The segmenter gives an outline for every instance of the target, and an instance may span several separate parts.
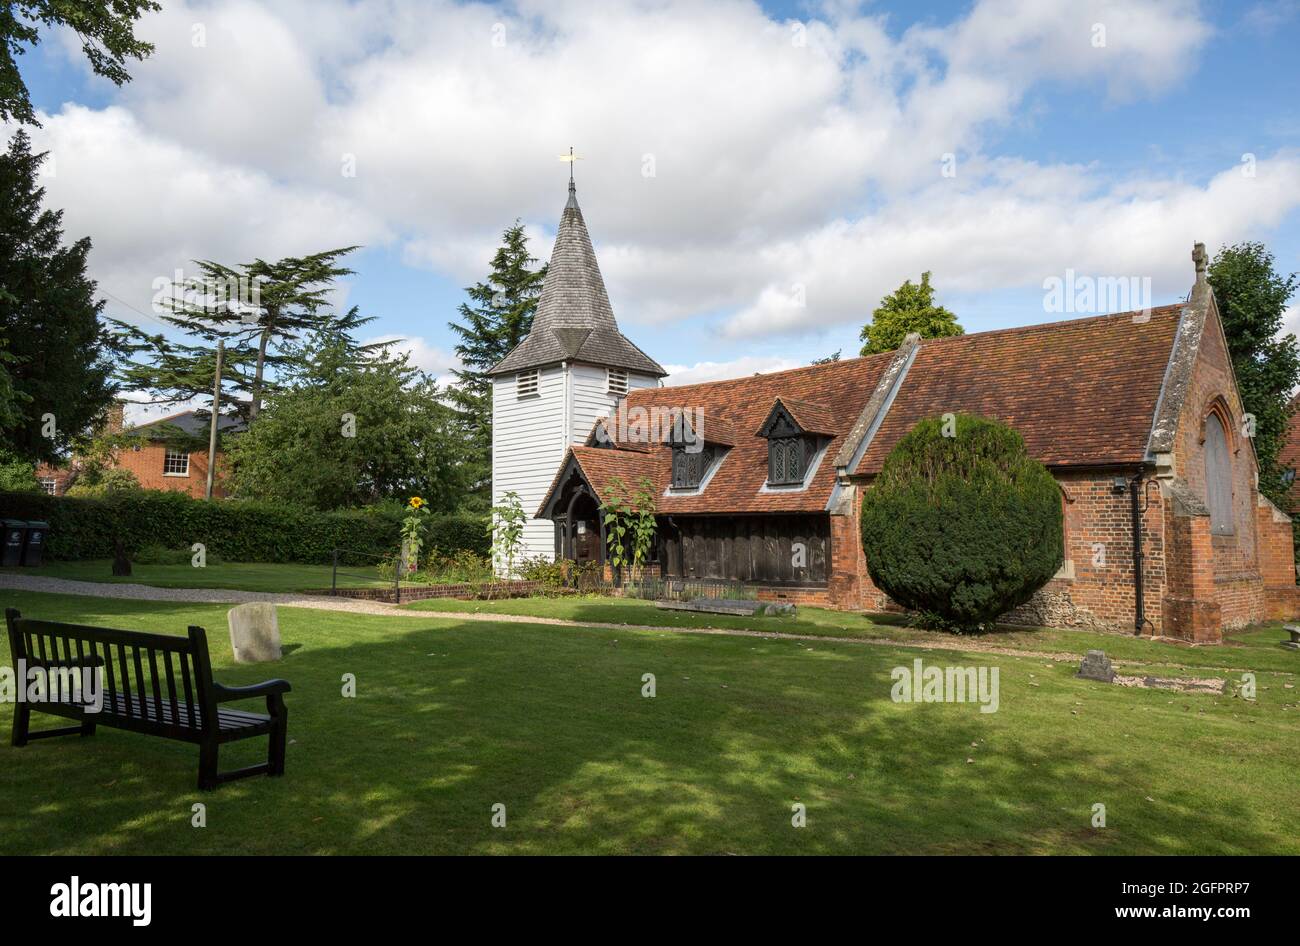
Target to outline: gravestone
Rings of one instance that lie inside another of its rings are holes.
[[[1110,661],[1102,650],[1089,650],[1083,659],[1076,677],[1110,683],[1114,681],[1115,673]]]
[[[114,555],[112,565],[112,575],[116,577],[128,577],[132,575],[132,565],[123,540],[119,538],[114,541]]]
[[[228,612],[228,618],[232,649],[237,663],[252,663],[279,660],[282,655],[276,608],[273,604],[256,602],[237,605]]]
[[[1300,626],[1287,624],[1284,628],[1290,636],[1290,640],[1282,642],[1282,646],[1294,650],[1300,650]]]

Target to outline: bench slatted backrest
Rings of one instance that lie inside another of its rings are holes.
[[[38,667],[47,671],[68,667],[97,667],[103,694],[103,709],[93,716],[106,723],[110,719],[131,729],[183,737],[215,726],[217,715],[206,636],[203,627],[191,626],[183,637],[26,619],[16,609],[6,609],[11,654],[16,669],[22,659],[28,668]]]

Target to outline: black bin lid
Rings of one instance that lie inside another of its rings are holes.
[[[5,529],[20,528],[25,528],[28,526],[28,522],[24,520],[6,518],[0,521]]]
[[[31,520],[26,522],[26,524],[29,529],[36,529],[49,530],[49,524],[47,521]]]

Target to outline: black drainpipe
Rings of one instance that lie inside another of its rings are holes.
[[[1142,516],[1150,502],[1146,500],[1143,478],[1143,471],[1139,470],[1129,482],[1129,488],[1133,553],[1135,608],[1134,619],[1135,635],[1140,636],[1145,626],[1151,623],[1145,617],[1144,583],[1144,564]]]

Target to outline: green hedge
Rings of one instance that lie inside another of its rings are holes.
[[[59,561],[112,557],[115,537],[122,535],[131,551],[159,543],[168,548],[187,548],[196,542],[231,561],[328,564],[334,548],[360,553],[342,558],[351,565],[374,561],[366,556],[391,555],[399,546],[403,507],[392,503],[363,509],[325,512],[275,503],[240,500],[202,501],[177,492],[138,489],[103,498],[55,497],[43,494],[0,493],[0,518],[45,519],[50,525],[46,555]],[[490,551],[485,518],[471,515],[428,516],[425,550],[447,555],[466,550],[485,556]]]

